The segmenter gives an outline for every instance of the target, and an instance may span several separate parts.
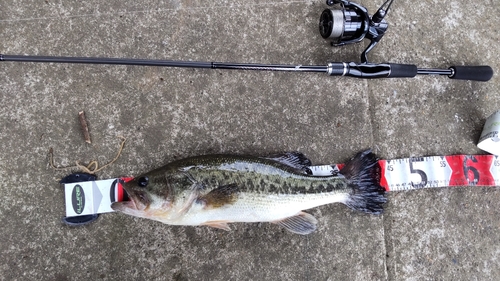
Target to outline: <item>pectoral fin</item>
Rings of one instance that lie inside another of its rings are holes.
[[[231,204],[237,199],[237,195],[239,190],[236,184],[231,184],[229,185],[221,186],[198,198],[198,200],[204,202],[206,208],[217,208],[223,206],[227,204]]]
[[[298,234],[304,235],[309,234],[315,231],[316,227],[317,221],[315,217],[309,214],[304,212],[300,212],[299,214],[291,217],[286,218],[282,220],[273,222],[285,228],[289,231]]]
[[[179,217],[186,214],[192,206],[193,202],[195,202],[199,197],[200,193],[203,188],[203,185],[199,183],[193,183],[193,185],[191,187],[192,192],[186,201],[183,207],[178,211],[177,216],[178,217]]]
[[[204,225],[215,228],[222,229],[228,231],[230,231],[231,230],[227,223],[229,222],[227,221],[209,221],[202,224],[203,225]]]

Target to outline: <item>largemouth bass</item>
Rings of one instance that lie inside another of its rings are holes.
[[[131,200],[113,203],[111,207],[115,210],[130,215],[155,220],[172,225],[204,225],[229,230],[228,223],[239,222],[270,222],[278,224],[292,232],[300,234],[309,234],[316,229],[317,220],[311,215],[302,211],[322,205],[337,202],[345,204],[352,209],[372,214],[380,214],[386,201],[384,188],[379,185],[380,171],[376,156],[370,150],[359,153],[349,161],[345,165],[338,173],[331,176],[312,176],[309,167],[312,162],[301,153],[293,152],[267,157],[224,155],[212,155],[193,157],[176,161],[127,181],[122,185]]]

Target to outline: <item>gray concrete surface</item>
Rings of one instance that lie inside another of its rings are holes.
[[[475,145],[486,117],[499,108],[500,81],[497,74],[488,83],[456,81],[441,77],[424,77],[371,81],[306,74],[156,68],[142,67],[4,63],[0,64],[1,133],[0,174],[0,280],[498,280],[500,276],[499,214],[500,190],[490,187],[445,188],[390,193],[385,215],[375,217],[352,212],[340,205],[324,206],[310,211],[319,219],[319,230],[308,236],[293,235],[271,224],[234,224],[232,232],[200,227],[175,227],[118,214],[103,214],[96,223],[80,228],[66,227],[59,222],[64,213],[63,191],[56,182],[70,171],[54,171],[48,164],[47,152],[52,146],[59,166],[98,159],[102,164],[115,156],[120,136],[128,137],[125,149],[117,162],[98,174],[101,179],[140,173],[182,157],[219,152],[263,154],[296,149],[308,155],[315,163],[340,163],[361,149],[372,147],[385,159],[414,156],[482,153]],[[317,33],[317,20],[325,5],[323,1],[222,1],[169,0],[159,1],[47,1],[5,0],[0,2],[0,53],[13,54],[96,56],[275,63],[325,64],[330,61],[358,61],[363,44],[333,49]],[[498,16],[500,9],[496,1],[475,2],[462,0],[430,1],[396,1],[388,18],[391,25],[387,35],[369,57],[374,62],[414,63],[421,67],[489,64],[498,72],[500,68]],[[90,146],[83,141],[77,116],[79,110],[86,110],[93,142]],[[383,1],[362,1],[373,12]]]

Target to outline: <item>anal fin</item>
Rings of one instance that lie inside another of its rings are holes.
[[[202,224],[203,225],[215,228],[222,229],[228,231],[230,231],[231,230],[229,226],[228,225],[228,221],[209,221]]]
[[[279,225],[285,228],[289,231],[297,234],[306,235],[311,233],[316,230],[317,219],[313,216],[309,214],[304,212],[300,212],[300,213],[294,216],[286,218],[285,219],[273,222],[274,223]]]

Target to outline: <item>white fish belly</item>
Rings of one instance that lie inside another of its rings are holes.
[[[344,202],[348,197],[348,193],[328,193],[296,195],[278,194],[268,194],[240,193],[237,200],[234,202],[218,208],[206,208],[199,204],[194,204],[178,223],[186,225],[198,225],[212,221],[239,222],[268,222],[281,220],[285,218],[297,215],[300,211],[331,203]]]

